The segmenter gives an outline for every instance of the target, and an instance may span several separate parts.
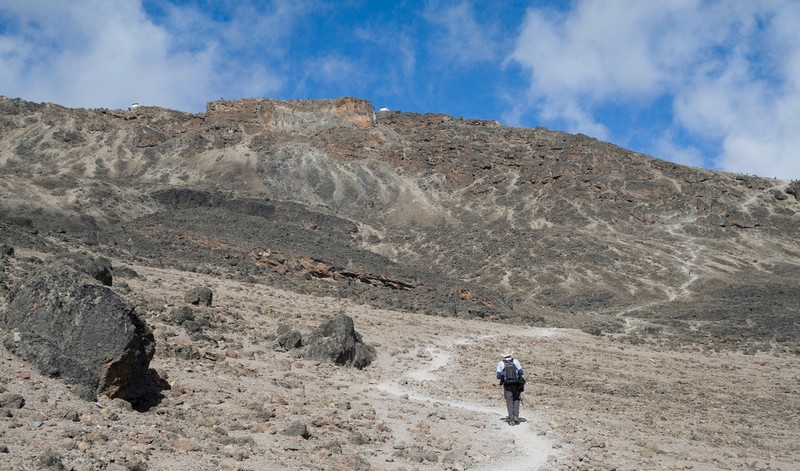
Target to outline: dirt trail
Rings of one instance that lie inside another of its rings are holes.
[[[438,404],[450,409],[469,412],[477,415],[480,421],[494,425],[507,413],[498,388],[495,404],[489,406],[484,402],[456,399],[438,394],[431,394],[423,390],[426,383],[447,383],[459,364],[459,354],[453,349],[460,346],[496,343],[498,335],[486,335],[478,337],[445,339],[440,343],[419,348],[409,352],[412,356],[426,358],[415,368],[403,367],[389,358],[381,358],[378,363],[382,369],[396,372],[393,377],[377,384],[374,389],[392,396],[426,404]],[[485,436],[481,439],[501,443],[514,443],[514,450],[510,458],[496,459],[469,469],[488,471],[513,469],[518,470],[539,470],[555,457],[553,441],[538,429],[537,424],[546,422],[545,418],[534,410],[523,408],[522,414],[525,421],[519,426],[508,426],[500,421],[501,430],[489,429],[490,436]],[[553,335],[553,329],[526,329],[513,334],[525,337],[543,337]],[[392,428],[402,428],[402,424],[392,423]],[[488,370],[487,374],[493,374],[493,370]]]

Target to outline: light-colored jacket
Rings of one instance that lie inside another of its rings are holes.
[[[502,358],[498,363],[496,373],[496,379],[503,379],[504,377],[505,362]],[[512,360],[517,369],[518,373],[520,377],[525,373],[520,363],[516,358],[512,358]]]

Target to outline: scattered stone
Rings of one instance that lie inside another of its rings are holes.
[[[292,423],[284,429],[284,434],[288,436],[298,436],[308,440],[311,436],[309,432],[305,423],[297,421]]]
[[[21,409],[25,404],[25,400],[22,395],[14,394],[3,394],[0,398],[0,407],[4,408],[13,409]]]
[[[99,244],[99,240],[98,236],[96,232],[87,232],[89,233],[85,234],[82,241],[85,245],[90,246],[95,246]]]
[[[194,322],[195,318],[194,313],[191,307],[187,306],[181,306],[174,309],[170,311],[165,320],[169,322],[174,325],[181,325],[185,322],[190,320]]]
[[[193,320],[187,320],[182,323],[182,327],[189,333],[195,333],[201,331],[201,327],[199,323],[198,323]]]
[[[213,294],[212,290],[206,287],[195,287],[187,292],[184,298],[185,302],[189,304],[203,306],[211,306],[213,301]]]
[[[291,330],[278,335],[277,340],[279,345],[284,349],[289,350],[299,348],[302,346],[302,335],[299,331],[295,330]]]
[[[450,450],[443,455],[442,460],[442,464],[450,464],[450,465],[464,461],[466,458],[465,453],[454,450]]]
[[[66,468],[62,462],[61,457],[53,451],[48,450],[38,457],[37,464],[40,469],[49,470],[66,470]]]
[[[346,454],[343,459],[344,465],[343,469],[355,471],[369,471],[374,469],[366,459],[361,456],[354,454]]]

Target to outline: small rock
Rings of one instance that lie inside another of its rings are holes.
[[[278,339],[277,340],[279,345],[284,349],[289,350],[298,348],[302,346],[302,335],[299,331],[295,330],[290,330],[283,333],[279,333]]]
[[[47,451],[37,458],[37,464],[40,469],[51,470],[67,470],[61,460],[61,457],[52,451]]]
[[[347,469],[355,471],[369,471],[373,468],[368,461],[364,458],[358,455],[352,454],[346,454],[343,459]]]
[[[99,239],[96,232],[90,232],[86,234],[85,234],[82,241],[85,245],[90,246],[94,246],[99,244]]]
[[[193,321],[195,320],[194,314],[192,308],[188,306],[182,306],[170,311],[168,317],[168,321],[175,325],[181,325],[185,322],[190,320]]]
[[[183,321],[182,327],[189,333],[195,333],[200,331],[201,327],[198,323],[193,320],[188,320],[184,322]]]
[[[187,303],[195,305],[211,306],[213,301],[213,294],[212,290],[206,287],[195,287],[186,293],[184,300]]]
[[[294,422],[284,429],[284,434],[290,436],[298,436],[307,439],[311,436],[307,428],[306,424],[299,422]]]
[[[17,409],[21,409],[25,404],[25,399],[21,395],[15,394],[5,394],[0,397],[0,408]]]

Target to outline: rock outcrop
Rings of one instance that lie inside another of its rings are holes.
[[[0,316],[0,323],[6,332],[5,347],[32,363],[44,374],[65,379],[98,394],[129,400],[135,399],[145,394],[149,364],[155,352],[152,332],[138,316],[132,306],[109,288],[99,285],[71,267],[60,264],[46,264],[38,271],[28,276],[10,291],[8,307]]]
[[[352,318],[341,313],[334,319],[323,324],[308,336],[306,343],[305,358],[321,361],[333,362],[340,365],[351,366],[360,369],[370,364],[374,358],[375,354],[374,349],[364,343],[360,334],[355,331]]]

